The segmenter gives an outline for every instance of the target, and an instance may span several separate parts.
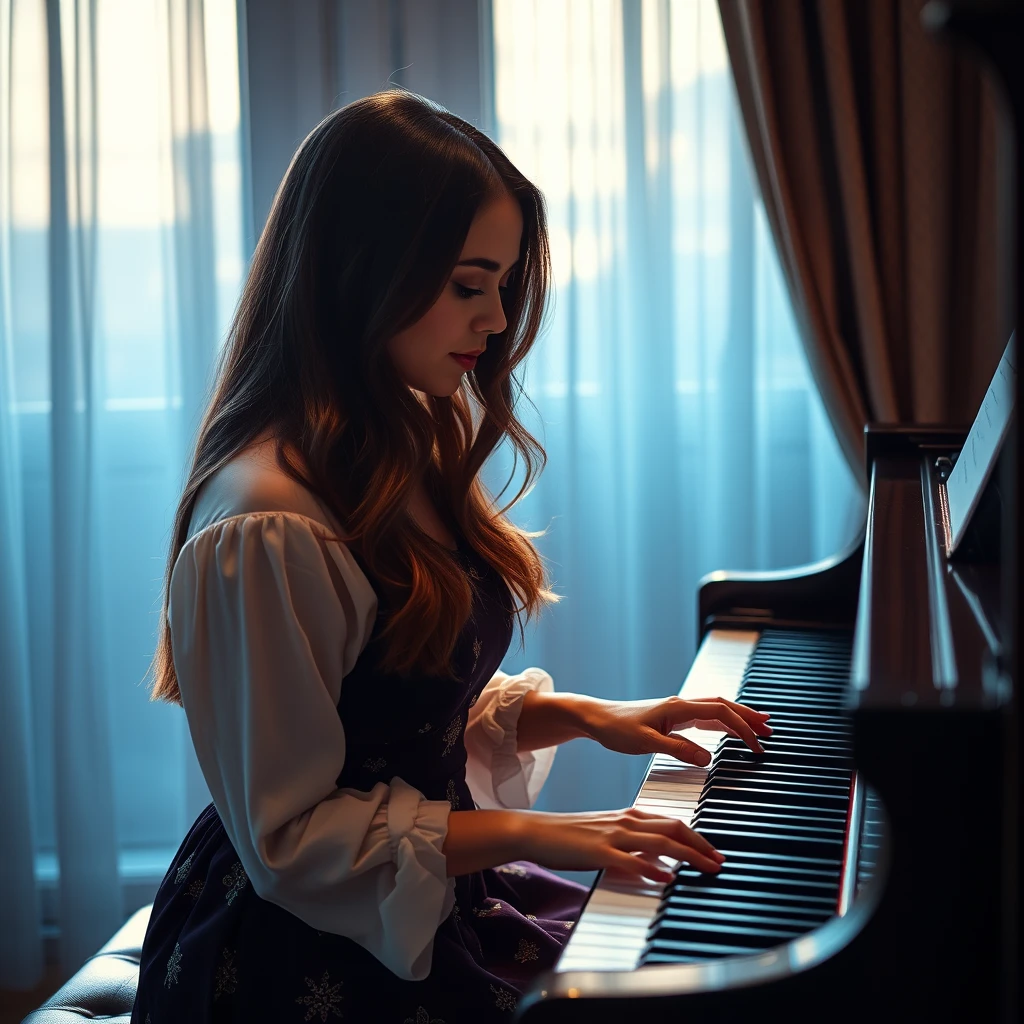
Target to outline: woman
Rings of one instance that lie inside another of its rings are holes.
[[[484,134],[421,97],[392,90],[331,113],[303,142],[282,183],[252,261],[174,525],[153,691],[156,698],[182,703],[213,802],[193,824],[158,891],[143,951],[133,1022],[270,1021],[483,1021],[508,1019],[527,983],[557,958],[586,890],[541,868],[608,869],[667,881],[662,856],[714,872],[722,859],[706,841],[676,820],[630,811],[550,815],[530,810],[559,742],[585,735],[624,753],[663,751],[706,764],[706,751],[668,733],[691,720],[717,721],[757,749],[766,716],[728,702],[609,702],[553,692],[551,677],[536,667],[513,677],[499,671],[517,619],[554,600],[530,537],[507,520],[477,479],[481,466],[503,437],[524,457],[529,484],[543,452],[515,418],[516,370],[537,337],[550,279],[543,198]]]

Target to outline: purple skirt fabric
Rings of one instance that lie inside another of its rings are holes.
[[[455,879],[455,908],[436,930],[429,976],[420,982],[401,980],[352,939],[317,930],[256,894],[212,804],[193,823],[158,891],[141,956],[139,987],[131,1024],[205,1024],[209,1022],[365,1022],[369,1024],[479,1024],[510,1020],[522,992],[539,973],[552,967],[582,907],[587,889],[528,862],[515,862]],[[338,709],[346,734],[345,766],[336,784],[365,792],[397,775],[432,800],[449,800],[453,809],[472,810],[475,804],[465,780],[466,752],[464,737],[469,711],[506,653],[512,633],[512,602],[505,582],[479,555],[464,547],[456,554],[474,589],[473,615],[460,635],[453,657],[451,675],[440,678],[398,678],[378,670],[378,637],[387,613],[381,608],[371,642],[343,683]]]

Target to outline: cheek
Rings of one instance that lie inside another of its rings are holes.
[[[449,297],[447,293],[441,297],[421,320],[418,326],[422,328],[421,337],[426,345],[433,349],[443,349],[446,353],[452,347],[456,346],[465,329],[461,322],[464,318],[464,310],[460,309],[457,300]]]
[[[387,348],[393,362],[402,370],[412,370],[436,359],[462,346],[469,332],[471,315],[467,303],[451,294],[450,289],[446,290],[432,307],[413,325],[407,328],[389,342]]]

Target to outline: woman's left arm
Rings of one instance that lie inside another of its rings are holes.
[[[588,719],[588,706],[596,699],[575,693],[543,692],[534,690],[525,695],[517,729],[517,750],[521,753],[559,745],[570,740],[587,736],[585,723]]]
[[[553,746],[574,738],[588,737],[617,752],[637,754],[667,753],[689,763],[707,765],[711,757],[704,748],[674,732],[691,726],[722,730],[741,739],[755,752],[763,752],[757,736],[768,737],[773,732],[767,724],[768,715],[738,703],[720,698],[685,700],[675,696],[650,700],[612,701],[578,694],[534,691],[524,697],[517,732],[517,751],[522,752]]]

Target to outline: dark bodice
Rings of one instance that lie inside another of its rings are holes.
[[[465,783],[466,750],[462,739],[470,709],[502,661],[511,639],[513,627],[511,592],[498,572],[469,547],[462,545],[455,554],[475,591],[471,617],[460,634],[453,655],[452,676],[413,675],[405,678],[379,670],[381,645],[378,641],[388,610],[380,607],[370,642],[343,683],[338,708],[346,736],[345,763],[337,786],[366,791],[397,776],[432,800],[448,799],[454,808],[469,809],[473,803]]]

